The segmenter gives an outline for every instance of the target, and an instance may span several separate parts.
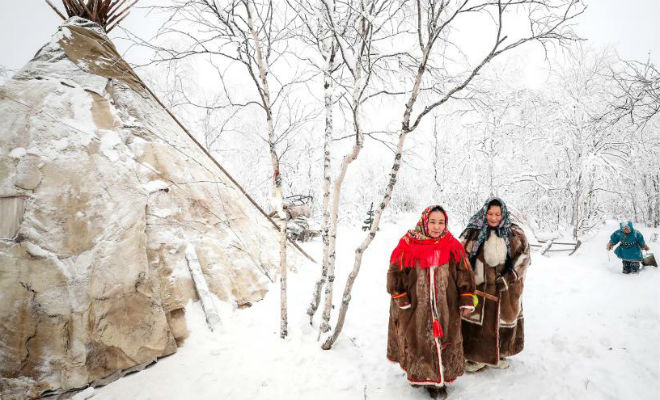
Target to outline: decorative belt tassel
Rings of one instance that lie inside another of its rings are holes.
[[[438,320],[433,320],[433,334],[434,338],[443,338],[444,335],[443,332],[442,328]]]

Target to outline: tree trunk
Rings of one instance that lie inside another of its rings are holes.
[[[421,82],[426,68],[426,64],[431,47],[430,43],[424,50],[422,60],[419,65],[416,78],[411,95],[406,105],[402,120],[402,128],[400,132],[393,164],[389,176],[390,177],[382,200],[378,208],[376,209],[371,229],[361,244],[355,251],[355,255],[353,269],[349,275],[342,298],[342,302],[336,327],[332,335],[328,337],[322,345],[323,350],[329,350],[337,339],[341,333],[350,301],[352,288],[361,266],[362,256],[374,238],[379,227],[380,220],[383,213],[390,201],[400,167],[404,143],[407,136],[410,131],[410,118],[414,104],[420,91]]]
[[[332,101],[333,87],[331,74],[334,67],[334,61],[336,50],[333,42],[324,73],[324,105],[326,114],[324,139],[323,190],[322,215],[323,215],[321,236],[323,244],[323,253],[320,279],[316,282],[311,303],[307,311],[310,319],[310,325],[312,325],[314,316],[320,303],[321,291],[327,280],[329,257],[329,229],[330,215],[329,208],[331,179],[330,175],[331,171],[330,166],[331,159],[330,154],[330,146],[332,138],[333,128],[333,116]]]
[[[286,218],[281,221],[280,236],[280,279],[281,309],[280,332],[280,337],[285,338],[288,333],[287,320],[288,322],[287,303],[287,272],[286,249],[287,235],[286,237],[287,220]]]
[[[658,228],[660,224],[660,174],[656,174],[653,178],[653,186],[655,190],[655,213],[653,223],[654,228]]]
[[[323,350],[329,350],[337,339],[341,333],[350,301],[352,288],[361,266],[362,256],[374,238],[378,229],[381,217],[391,199],[392,192],[397,180],[397,176],[400,166],[403,146],[408,133],[410,133],[406,130],[401,130],[393,165],[390,172],[390,179],[382,200],[375,213],[371,229],[360,245],[355,251],[355,255],[353,269],[349,275],[342,298],[341,306],[336,327],[332,335],[328,337],[322,345]]]
[[[573,195],[573,200],[571,216],[571,224],[573,228],[573,232],[572,233],[573,239],[577,240],[579,231],[580,219],[580,203],[582,196],[582,177],[581,172],[578,175],[575,185],[575,191]]]
[[[489,185],[489,197],[493,197],[495,195],[494,190],[494,137],[495,123],[492,129],[489,130],[489,134],[488,143],[489,147],[488,152],[488,163]]]
[[[653,222],[654,213],[654,209],[653,205],[655,198],[654,188],[652,186],[652,177],[643,173],[642,178],[644,189],[646,196],[646,202],[645,223],[650,226]]]
[[[361,67],[359,65],[356,69],[355,84],[353,96],[353,102],[354,106],[353,110],[354,126],[356,134],[356,142],[352,149],[351,153],[344,157],[341,165],[339,174],[334,183],[332,199],[332,207],[330,215],[330,230],[328,248],[328,264],[327,271],[328,277],[325,292],[325,300],[321,323],[319,331],[319,335],[330,330],[329,324],[332,307],[333,288],[335,275],[334,275],[336,256],[335,248],[336,243],[338,212],[339,203],[341,195],[341,189],[348,167],[358,156],[363,144],[363,135],[359,123],[359,101],[360,87],[362,79]]]
[[[282,190],[282,181],[280,172],[279,161],[276,150],[275,135],[269,88],[267,76],[267,62],[264,57],[261,47],[261,42],[257,32],[254,27],[251,8],[249,0],[244,2],[246,10],[247,18],[247,24],[254,42],[255,52],[255,60],[257,64],[259,72],[260,84],[258,87],[266,115],[269,150],[273,169],[273,192],[274,202],[278,214],[281,220],[280,231],[280,273],[281,295],[281,313],[280,336],[283,338],[287,336],[287,293],[286,236],[287,216],[284,209]]]

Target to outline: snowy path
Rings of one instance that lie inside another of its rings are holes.
[[[283,341],[279,339],[279,292],[275,285],[265,300],[249,309],[236,312],[222,311],[223,328],[213,333],[208,331],[198,303],[187,306],[188,323],[193,332],[177,354],[161,360],[149,369],[126,377],[103,388],[78,393],[77,399],[293,399],[428,399],[426,392],[408,385],[398,365],[388,362],[385,355],[389,298],[385,291],[385,273],[389,254],[407,226],[413,226],[416,217],[409,217],[401,224],[384,226],[368,251],[353,291],[353,298],[342,335],[332,351],[321,351],[316,340],[317,332],[308,325],[305,311],[311,296],[312,285],[318,274],[317,267],[304,267],[296,274],[290,274],[289,316],[290,337]],[[555,255],[546,257],[535,254],[527,277],[524,301],[526,320],[526,346],[524,351],[513,359],[508,370],[488,370],[460,377],[449,389],[449,399],[654,399],[660,399],[660,273],[649,266],[638,275],[625,276],[620,273],[620,263],[603,250],[610,231],[615,225],[610,223],[572,257]],[[335,297],[341,294],[347,272],[352,266],[353,245],[362,238],[362,231],[340,230]],[[319,243],[312,243],[306,248],[318,255]],[[658,243],[649,243],[656,254],[660,254]],[[649,240],[652,230],[641,229]]]

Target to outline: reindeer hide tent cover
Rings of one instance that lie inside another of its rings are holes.
[[[193,250],[210,289],[220,300],[240,306],[262,299],[276,274],[278,261],[278,233],[270,220],[246,196],[240,188],[194,143],[154,97],[119,54],[99,25],[78,17],[68,18],[48,44],[20,71],[0,89],[0,313],[0,398],[21,399],[107,382],[121,375],[121,371],[139,368],[175,351],[187,334],[184,306],[197,297],[185,253]],[[299,253],[290,247],[290,261],[300,260]]]

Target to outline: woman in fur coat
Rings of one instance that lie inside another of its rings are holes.
[[[387,289],[391,296],[387,354],[389,360],[399,363],[406,373],[408,381],[413,385],[426,387],[432,397],[446,397],[445,385],[464,373],[464,360],[461,330],[461,315],[469,315],[474,309],[474,279],[463,248],[447,229],[447,213],[438,205],[426,208],[415,228],[406,233],[392,253],[387,278]]]
[[[475,279],[478,304],[474,313],[463,318],[462,329],[467,370],[472,373],[487,365],[500,368],[508,368],[509,362],[503,358],[519,353],[524,347],[524,323],[522,305],[522,297],[525,273],[530,261],[528,242],[522,229],[518,226],[510,222],[506,205],[501,199],[491,198],[470,220],[460,238],[471,264]]]

